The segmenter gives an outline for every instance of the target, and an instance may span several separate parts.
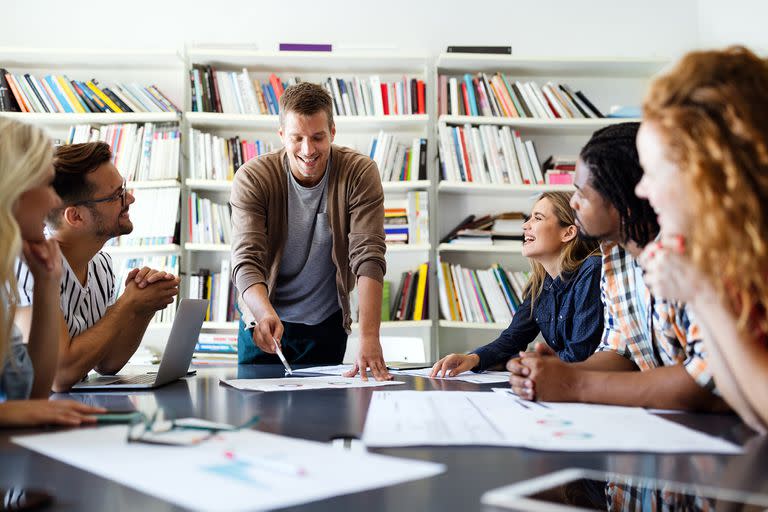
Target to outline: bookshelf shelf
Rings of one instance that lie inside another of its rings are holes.
[[[44,67],[54,69],[66,67],[101,68],[113,69],[117,66],[124,68],[136,68],[141,69],[183,67],[183,60],[178,51],[169,48],[145,49],[140,50],[134,49],[106,48],[108,49],[58,47],[52,48],[0,47],[0,60],[5,67]]]
[[[543,192],[552,191],[562,191],[571,192],[575,190],[573,186],[569,185],[522,185],[477,183],[455,182],[441,181],[438,186],[438,192],[461,194],[494,195],[508,196],[519,198],[527,198],[535,196]]]
[[[10,117],[20,121],[47,126],[62,126],[78,124],[102,124],[125,123],[164,122],[172,122],[179,121],[180,117],[177,113],[170,112],[150,113],[45,113],[19,112],[0,112],[0,116]]]
[[[522,242],[515,242],[502,245],[479,245],[471,244],[449,243],[443,243],[438,246],[438,252],[463,252],[482,253],[505,254],[520,254],[522,250]]]
[[[426,252],[431,249],[431,244],[387,244],[386,250],[387,254],[394,253]]]
[[[163,244],[161,245],[122,246],[105,246],[103,250],[111,255],[164,254],[177,254],[181,252],[181,246],[174,244]]]
[[[419,321],[391,321],[381,322],[381,329],[404,329],[427,328],[432,327],[432,320],[421,320]],[[237,331],[239,327],[239,322],[203,322],[203,329],[210,330],[233,331]],[[359,323],[355,322],[352,325],[352,331],[359,331]]]
[[[180,187],[181,183],[177,180],[155,180],[151,181],[131,181],[127,182],[126,187],[128,189],[141,189],[164,188]]]
[[[188,251],[195,252],[222,252],[227,253],[231,252],[231,246],[227,244],[217,244],[195,243],[188,243],[190,242],[184,244],[184,249]]]
[[[496,330],[500,331],[506,329],[509,325],[506,323],[476,323],[456,321],[439,320],[438,324],[440,328],[455,329],[464,329],[487,330]]]
[[[413,190],[427,190],[431,185],[430,180],[417,180],[415,181],[396,181],[382,182],[382,186],[385,193],[394,193],[405,192]],[[207,191],[223,191],[227,192],[231,190],[232,182],[223,180],[186,179],[185,186],[192,190]]]
[[[479,125],[486,125],[509,126],[519,129],[527,135],[532,134],[563,135],[588,135],[599,129],[609,125],[627,122],[639,122],[641,119],[629,118],[601,118],[579,119],[550,119],[495,117],[491,116],[454,116],[444,115],[439,117],[439,122],[451,125],[462,125],[466,124]]]
[[[242,130],[277,129],[279,125],[279,116],[275,115],[230,114],[207,112],[186,112],[184,116],[193,128],[214,128],[232,130]],[[336,127],[353,130],[365,130],[376,131],[381,130],[416,129],[425,127],[428,122],[428,115],[389,115],[385,116],[334,116]]]
[[[454,72],[463,72],[469,69],[482,72],[508,71],[524,76],[612,77],[646,77],[658,72],[670,62],[670,58],[604,58],[600,57],[586,58],[541,57],[533,58],[499,55],[465,54],[440,54],[435,65],[443,71]]]

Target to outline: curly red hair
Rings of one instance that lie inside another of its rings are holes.
[[[697,220],[687,237],[690,256],[697,269],[712,281],[722,296],[726,297],[739,321],[739,331],[752,340],[756,333],[768,334],[768,320],[765,313],[768,300],[768,117],[768,65],[748,49],[736,46],[717,51],[700,51],[689,53],[670,70],[653,81],[643,104],[644,121],[651,122],[659,131],[666,145],[667,157],[678,165],[688,184],[687,198],[693,206]]]

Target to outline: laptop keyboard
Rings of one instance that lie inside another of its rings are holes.
[[[113,381],[112,384],[151,384],[155,382],[156,378],[156,374],[148,374],[144,375],[139,375],[127,377],[122,377]]]

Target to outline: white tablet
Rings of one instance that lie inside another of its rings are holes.
[[[750,493],[719,488],[599,471],[580,469],[566,469],[488,491],[481,498],[482,504],[524,511],[532,510],[553,512],[595,510],[716,510],[764,511],[768,506],[768,495]]]

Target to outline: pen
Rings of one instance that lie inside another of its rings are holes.
[[[292,370],[283,354],[281,349],[276,339],[274,338],[273,337],[273,341],[275,344],[276,352],[283,365],[285,368],[285,370],[288,375],[292,375]]]

